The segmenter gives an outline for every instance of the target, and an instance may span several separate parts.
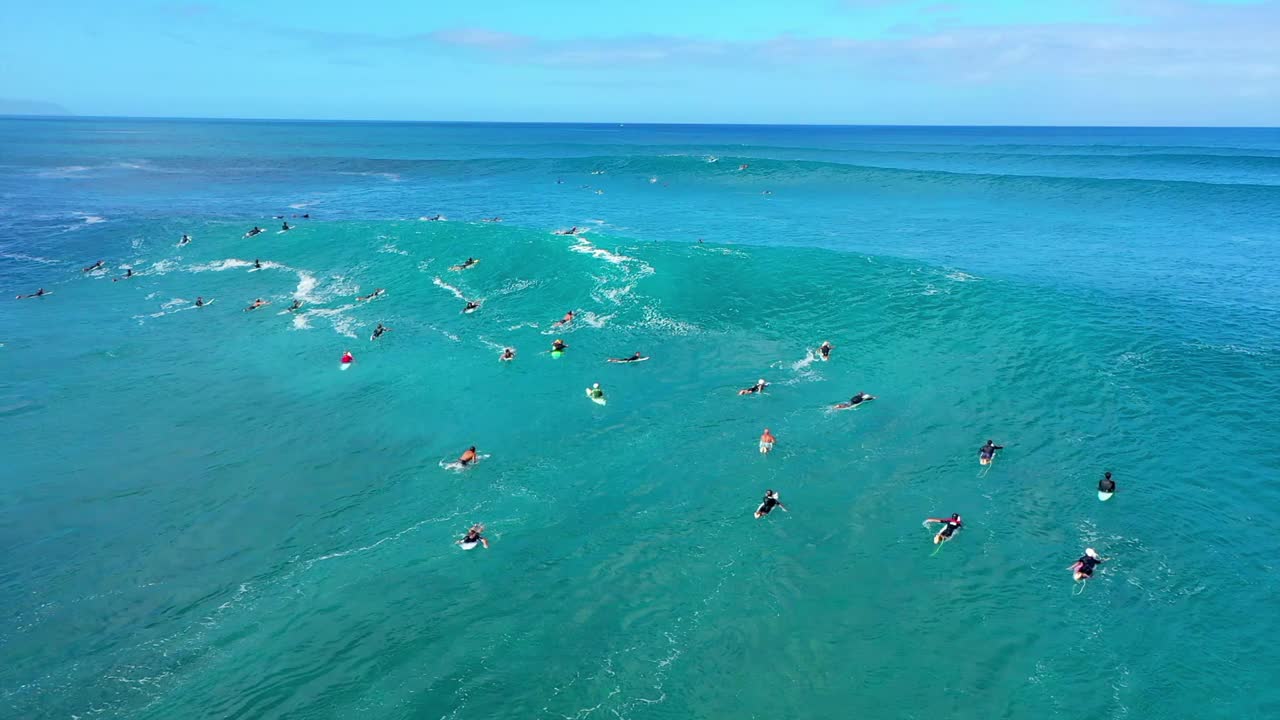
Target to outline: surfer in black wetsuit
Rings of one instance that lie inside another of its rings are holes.
[[[630,363],[648,359],[648,357],[642,355],[641,351],[636,351],[632,356],[625,358],[611,358],[607,359],[607,362],[612,363]]]
[[[830,355],[832,348],[829,342],[824,341],[818,350],[820,356],[823,361],[829,360]]]
[[[568,347],[562,340],[558,339],[553,342],[553,344],[551,352],[562,352]]]
[[[380,323],[378,323],[376,327],[371,336],[371,341],[379,339],[382,335],[391,330]]]
[[[206,304],[202,297],[203,296],[198,296],[195,302],[195,307],[202,307]]]
[[[100,269],[104,266],[104,260],[99,260],[94,264],[90,266],[83,268],[81,272],[86,273],[91,272]]]
[[[489,549],[488,541],[482,535],[484,528],[483,524],[476,524],[469,529],[465,537],[456,543],[460,545],[472,545],[477,542],[481,544],[485,549]]]
[[[261,228],[255,225],[252,229],[245,234],[245,237],[253,237],[264,232]]]
[[[295,312],[301,308],[303,304],[303,301],[299,299],[295,299],[291,305],[287,310],[290,312]]]
[[[44,296],[46,292],[43,288],[39,288],[35,293],[24,295],[19,295],[14,299],[21,299],[36,298]]]
[[[755,518],[758,519],[770,513],[774,507],[780,507],[784,512],[789,512],[785,506],[780,502],[778,494],[773,489],[768,489],[761,504],[755,513]]]
[[[500,361],[511,361],[515,359],[515,350],[512,348],[504,348],[504,349],[500,357]]]
[[[254,268],[259,270],[262,269],[262,266],[259,259],[255,259],[254,264]]]
[[[183,246],[191,242],[191,238],[187,234],[183,234],[181,240],[180,238],[179,246]]]
[[[292,229],[287,222],[288,221],[284,221],[282,225],[282,227],[281,231],[283,232],[288,231]]]
[[[993,461],[997,451],[1004,449],[1003,446],[995,445],[993,440],[989,439],[985,445],[980,450],[980,464],[985,465],[989,465]]]
[[[1112,473],[1108,471],[1104,473],[1104,478],[1098,482],[1098,492],[1110,494],[1116,492],[1116,484],[1112,478]]]
[[[1068,568],[1074,571],[1074,578],[1077,582],[1091,578],[1096,566],[1106,561],[1106,559],[1099,557],[1095,550],[1091,548],[1087,548],[1084,555]]]
[[[117,282],[120,280],[126,280],[132,278],[134,273],[132,269],[126,269],[125,275],[118,278],[114,278],[112,282]]]
[[[753,394],[763,393],[763,391],[768,385],[764,379],[759,379],[757,384],[745,389],[739,390],[737,395],[741,396]]]
[[[963,527],[963,523],[959,514],[953,513],[950,518],[927,518],[926,523],[940,523],[944,525],[935,536],[933,542],[936,545],[951,539],[955,532]]]
[[[480,306],[477,302],[467,301],[463,311],[464,313],[468,313],[473,311],[479,308]]]
[[[875,397],[864,392],[861,392],[851,397],[849,401],[840,403],[833,405],[833,409],[840,410],[854,408],[868,401],[876,399]]]

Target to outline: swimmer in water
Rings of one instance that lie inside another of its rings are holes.
[[[1080,558],[1068,568],[1074,572],[1073,579],[1077,582],[1089,579],[1098,565],[1106,561],[1106,559],[1100,557],[1093,548],[1087,548],[1084,555]]]
[[[361,296],[356,298],[357,301],[368,301],[378,297],[382,295],[385,291],[384,289],[380,288],[365,296]]]
[[[848,402],[843,402],[833,405],[833,409],[840,410],[854,408],[868,401],[876,399],[875,397],[864,392],[861,392],[851,397]]]
[[[191,242],[191,238],[187,234],[183,234],[178,245],[181,246],[185,246]]]
[[[993,440],[989,439],[985,445],[980,450],[979,460],[981,465],[989,465],[993,460],[997,451],[1004,449],[1003,446],[995,445]]]
[[[118,278],[114,278],[112,282],[117,282],[121,280],[126,280],[132,278],[134,273],[131,268],[126,270],[126,274]]]
[[[450,270],[463,270],[467,269],[476,264],[479,261],[469,256],[464,263],[457,265],[451,266]]]
[[[24,295],[19,295],[14,299],[20,299],[37,298],[42,297],[47,293],[43,288],[39,288],[35,293]]]
[[[460,545],[473,545],[479,542],[486,550],[489,549],[489,544],[482,534],[485,528],[483,524],[476,524],[469,529],[465,537],[456,543]]]
[[[944,525],[934,537],[933,542],[935,546],[951,539],[956,531],[963,527],[963,523],[959,514],[953,513],[950,518],[943,519],[939,518],[930,518],[926,519],[925,523],[939,523]]]
[[[566,325],[570,323],[576,318],[575,311],[568,311],[562,319],[554,323],[553,322],[553,327],[558,327]]]
[[[262,269],[262,266],[259,259],[255,259],[254,264],[254,268],[259,270]]]
[[[771,489],[767,490],[762,503],[755,512],[755,518],[758,519],[768,514],[776,507],[780,508],[785,512],[789,512],[785,506],[780,502],[778,493]]]
[[[632,356],[625,358],[611,358],[607,359],[607,362],[612,363],[630,363],[650,359],[646,356],[643,356],[640,351],[635,351]]]
[[[255,310],[270,303],[259,298],[255,300],[252,304],[244,309],[244,312]]]
[[[391,330],[380,323],[379,322],[376,327],[371,336],[371,341],[379,339],[383,334]]]
[[[1112,473],[1108,471],[1104,473],[1104,478],[1098,482],[1098,491],[1102,493],[1112,494],[1116,492],[1116,484],[1112,478]]]
[[[824,341],[818,350],[819,355],[824,362],[829,360],[832,347],[829,342]]]
[[[768,384],[764,379],[759,379],[755,385],[738,391],[738,395],[741,396],[762,393]]]
[[[252,237],[262,233],[263,231],[261,228],[255,225],[252,229],[245,234],[244,237]]]
[[[463,311],[463,313],[469,313],[479,308],[481,304],[471,301],[467,301]]]
[[[303,301],[299,299],[295,299],[291,305],[288,309],[289,312],[295,312],[301,308],[303,304]]]
[[[341,364],[346,365],[352,364],[354,361],[354,356],[349,350],[345,351],[340,360]]]
[[[81,272],[86,273],[91,272],[100,269],[104,266],[104,260],[99,260],[94,264],[90,266],[83,268]]]
[[[202,297],[203,296],[198,296],[195,302],[195,307],[202,307],[206,304]]]
[[[507,347],[509,348],[505,348],[500,356],[500,360],[508,362],[515,359],[515,349]]]
[[[759,441],[761,452],[770,452],[776,441],[776,437],[771,432],[769,428],[765,428],[761,436]]]
[[[553,342],[551,353],[552,352],[563,352],[568,346],[564,344],[562,340],[558,339]]]
[[[475,446],[472,446],[464,452],[460,457],[458,461],[463,467],[465,467],[470,464],[476,462],[478,458],[476,448]]]

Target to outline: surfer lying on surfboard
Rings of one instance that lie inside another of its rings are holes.
[[[25,295],[19,295],[14,299],[23,299],[43,297],[44,295],[49,294],[42,287],[34,293],[29,294]]]
[[[566,325],[572,322],[575,318],[575,311],[568,311],[562,319],[554,323],[553,322],[553,327],[558,327]]]
[[[1087,548],[1084,555],[1080,558],[1068,568],[1074,572],[1074,580],[1078,582],[1084,580],[1090,579],[1096,566],[1106,561],[1106,559],[1099,557],[1095,550],[1091,548]]]
[[[449,270],[457,271],[464,270],[469,268],[478,263],[478,260],[470,257],[463,263],[458,265],[451,266]]]
[[[980,450],[979,461],[981,465],[990,465],[994,458],[997,451],[1005,448],[1002,446],[995,445],[993,440],[989,439],[985,445]]]
[[[945,519],[935,518],[930,518],[926,519],[925,523],[940,523],[944,525],[935,536],[933,542],[936,545],[951,539],[956,531],[962,528],[963,524],[961,518],[958,514],[953,513],[950,518]]]
[[[774,507],[779,507],[785,512],[789,512],[785,506],[780,502],[778,494],[773,489],[768,489],[761,504],[755,513],[755,518],[758,519],[770,513]]]
[[[637,350],[632,356],[625,358],[611,358],[607,359],[607,362],[612,363],[629,363],[642,361],[650,359],[646,356],[644,356]]]
[[[759,379],[757,383],[751,387],[738,391],[738,395],[743,396],[753,394],[762,393],[765,388],[769,384],[763,379]]]
[[[382,295],[385,291],[385,289],[379,288],[373,292],[365,296],[360,296],[355,299],[358,301],[368,301],[378,297]]]
[[[458,461],[461,466],[465,467],[477,461],[478,459],[476,446],[472,446],[460,456]]]
[[[480,543],[485,549],[489,549],[489,544],[482,534],[484,528],[484,524],[476,524],[469,529],[465,537],[457,542],[457,545],[474,547],[476,543]]]
[[[818,350],[819,355],[823,361],[828,361],[831,353],[832,347],[830,343],[826,341],[824,341]]]
[[[847,402],[838,403],[833,405],[833,409],[840,410],[854,408],[865,402],[876,399],[875,397],[864,392],[860,392],[855,395]]]

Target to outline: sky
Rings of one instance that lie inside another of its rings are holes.
[[[989,125],[1279,125],[1280,121],[1280,0],[724,0],[540,0],[327,2],[323,0],[215,0],[171,3],[160,0],[10,0],[0,11],[0,113],[68,112],[83,115],[401,120]]]

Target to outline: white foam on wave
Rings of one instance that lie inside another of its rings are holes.
[[[82,219],[84,223],[89,225],[102,223],[107,221],[107,219],[101,216],[95,215],[83,215]]]
[[[644,317],[638,326],[672,335],[682,335],[680,336],[699,334],[703,332],[702,328],[694,324],[668,317],[660,313],[656,307],[646,305],[643,309]]]
[[[529,280],[517,279],[509,282],[495,293],[498,296],[504,296],[520,292],[538,285],[538,281],[534,280]]]
[[[598,259],[617,265],[621,265],[630,262],[638,262],[636,258],[616,253],[610,251],[596,246],[585,238],[578,236],[574,236],[576,241],[574,245],[569,248],[571,251],[590,255]]]
[[[52,179],[62,179],[80,177],[91,168],[87,166],[74,165],[70,166],[64,166],[41,171],[37,173],[37,177]]]
[[[438,276],[433,278],[433,284],[452,293],[457,299],[465,301],[466,299],[462,292],[457,288],[445,282]]]
[[[398,248],[394,243],[387,243],[382,246],[379,251],[380,253],[401,255],[402,256],[409,256],[409,252]]]
[[[594,328],[602,328],[606,326],[609,320],[613,319],[616,315],[612,314],[600,316],[591,311],[587,311],[576,316],[575,321],[579,320],[584,324]]]
[[[152,274],[161,275],[169,273],[178,267],[178,263],[169,259],[168,259],[153,263],[147,274]]]
[[[13,260],[29,262],[33,262],[41,264],[58,264],[59,261],[38,256],[32,256],[20,253],[3,253],[0,257]]]
[[[361,172],[339,171],[338,174],[366,177],[374,177],[383,179],[392,182],[400,182],[402,179],[399,174],[390,172],[383,172],[369,171]]]
[[[299,210],[307,207],[313,203],[307,202],[300,202],[298,203],[289,204],[288,207],[292,209]]]
[[[957,282],[971,282],[980,280],[981,278],[964,272],[959,270],[950,270],[945,275],[947,278]]]
[[[421,272],[427,272],[434,261],[434,259],[430,259],[424,260],[418,262],[417,269]]]
[[[336,308],[316,308],[296,315],[293,325],[295,329],[305,329],[311,327],[306,317],[316,317],[326,319],[338,334],[353,339],[357,338],[355,331],[356,319],[346,314],[356,307],[353,303]],[[300,324],[298,318],[303,318]]]
[[[293,298],[307,302],[314,301],[312,294],[318,282],[316,278],[305,271],[298,271],[299,281],[295,289]]]
[[[190,272],[220,272],[233,269],[253,266],[252,261],[243,260],[236,258],[229,258],[221,260],[193,266],[187,269]]]

